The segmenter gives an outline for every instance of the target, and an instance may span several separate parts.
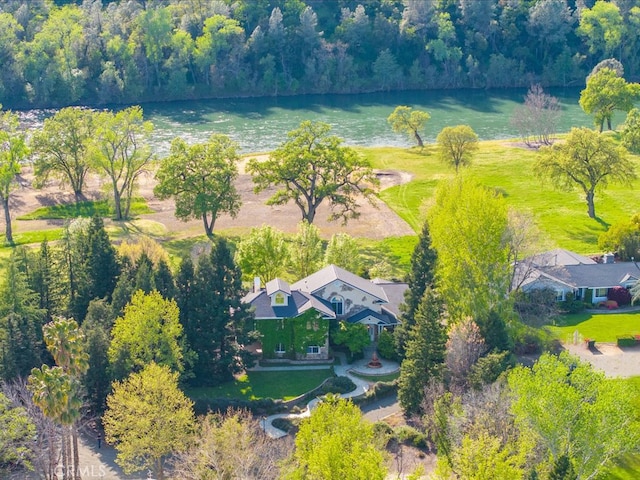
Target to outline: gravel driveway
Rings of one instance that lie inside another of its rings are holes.
[[[625,377],[640,376],[640,346],[619,348],[615,343],[600,343],[596,342],[595,349],[591,350],[585,347],[584,343],[580,342],[576,345],[566,343],[563,347],[571,353],[592,364],[595,368],[604,372],[607,377]]]

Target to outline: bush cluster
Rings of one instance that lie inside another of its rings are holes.
[[[608,300],[616,301],[619,306],[628,305],[631,303],[632,298],[630,292],[625,287],[617,286],[609,290],[608,295]]]
[[[281,400],[275,400],[271,398],[267,398],[255,400],[250,400],[223,398],[199,398],[194,401],[194,410],[197,415],[203,415],[209,412],[219,412],[224,413],[230,408],[237,410],[249,410],[255,415],[264,415],[273,414],[283,410],[283,405]]]

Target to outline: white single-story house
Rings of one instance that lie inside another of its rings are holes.
[[[607,300],[609,290],[615,287],[621,287],[629,289],[640,279],[640,266],[633,262],[615,262],[613,254],[605,254],[600,262],[588,257],[577,254],[567,250],[557,249],[527,258],[516,265],[513,289],[520,289],[525,292],[537,289],[554,289],[558,301],[565,301],[568,293],[572,293],[576,299],[596,305]]]
[[[330,321],[343,321],[362,324],[367,326],[371,340],[375,341],[382,330],[396,326],[408,284],[377,279],[368,280],[334,265],[330,265],[290,285],[284,280],[277,278],[267,283],[264,289],[256,289],[243,298],[243,302],[251,304],[254,309],[255,329],[262,334],[262,353],[265,358],[285,357],[311,359],[328,359],[328,337]]]

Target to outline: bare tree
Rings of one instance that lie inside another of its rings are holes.
[[[526,96],[524,105],[519,106],[515,108],[511,118],[511,125],[518,130],[523,142],[530,147],[538,147],[542,145],[551,145],[553,142],[552,135],[556,132],[561,112],[558,98],[549,95],[544,92],[541,86],[536,84],[531,86]]]
[[[190,479],[211,478],[235,478],[247,480],[266,480],[279,478],[279,464],[292,450],[291,441],[270,439],[260,427],[259,421],[249,411],[229,409],[224,415],[211,413],[202,419],[198,436],[194,446],[176,459],[174,471],[176,478]]]
[[[454,325],[451,329],[446,346],[446,366],[449,377],[449,387],[450,391],[456,394],[460,394],[466,390],[468,385],[468,375],[471,368],[476,362],[486,351],[486,346],[477,324],[472,319],[468,318]]]
[[[22,407],[26,412],[28,417],[36,428],[36,436],[31,447],[32,453],[31,461],[37,474],[46,480],[54,480],[56,478],[56,468],[60,460],[60,454],[59,443],[56,441],[51,442],[49,437],[53,435],[55,441],[58,438],[57,427],[53,420],[45,416],[40,408],[33,403],[32,395],[27,389],[27,382],[23,379],[18,379],[12,382],[4,382],[2,385],[2,391],[12,403],[14,405]]]

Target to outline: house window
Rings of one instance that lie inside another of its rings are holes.
[[[283,293],[276,293],[275,295],[275,299],[274,301],[275,305],[284,305],[285,303],[285,298]]]
[[[307,347],[307,354],[319,354],[320,352],[320,347],[316,345],[312,345]]]
[[[342,315],[343,313],[343,300],[342,298],[338,296],[333,296],[330,301],[332,306],[333,312],[337,315]]]
[[[560,302],[565,300],[564,290],[556,290],[556,301]]]
[[[607,297],[608,291],[608,289],[606,288],[597,288],[596,290],[595,288],[594,296],[597,297]]]
[[[286,353],[285,345],[281,342],[277,344],[275,349],[275,353],[280,354]]]

